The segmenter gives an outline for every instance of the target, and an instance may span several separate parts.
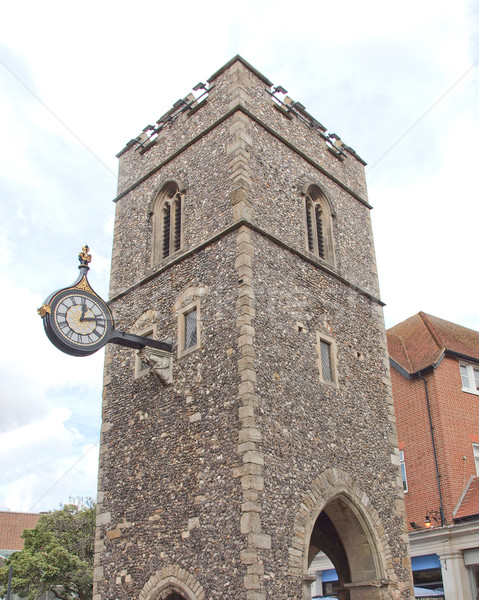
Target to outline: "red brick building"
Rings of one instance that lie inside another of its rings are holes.
[[[9,558],[13,553],[23,549],[24,545],[24,540],[21,533],[28,529],[34,529],[38,523],[40,514],[19,512],[0,511],[0,566],[5,565],[5,560]],[[43,592],[38,600],[53,600],[54,596],[52,592]],[[10,600],[24,600],[17,595],[11,593]]]
[[[0,555],[7,557],[15,551],[22,550],[24,545],[24,540],[21,535],[25,529],[34,529],[38,522],[40,514],[18,512],[0,511]]]
[[[444,587],[446,600],[477,600],[479,583],[479,333],[421,312],[387,331],[391,368],[391,375],[407,516],[410,532],[411,553],[416,586]]]

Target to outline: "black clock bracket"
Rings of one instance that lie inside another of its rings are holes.
[[[78,256],[80,263],[79,267],[80,273],[78,278],[72,285],[56,291],[49,295],[37,312],[42,317],[45,331],[50,341],[59,349],[65,353],[75,356],[88,356],[99,350],[108,343],[113,343],[139,350],[145,354],[144,347],[150,347],[171,354],[172,350],[172,344],[115,330],[113,316],[106,302],[93,290],[88,281],[87,275],[91,258],[89,247],[85,244]]]

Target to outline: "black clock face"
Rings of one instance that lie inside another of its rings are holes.
[[[113,327],[111,315],[106,305],[97,297],[89,292],[74,288],[61,291],[52,299],[50,307],[51,311],[49,317],[45,322],[45,328],[52,342],[65,352],[75,355],[86,355],[94,352],[106,344]]]

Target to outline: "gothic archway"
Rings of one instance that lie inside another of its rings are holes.
[[[311,599],[311,583],[314,578],[308,571],[312,561],[319,552],[323,552],[333,563],[339,578],[339,600],[385,600],[391,594],[389,573],[394,571],[391,552],[386,533],[377,512],[372,505],[367,495],[348,473],[336,468],[324,472],[312,482],[311,487],[302,498],[295,518],[294,533],[289,551],[290,555],[290,568],[292,573],[302,574],[304,583],[303,592],[304,600]]]
[[[175,592],[169,592],[167,591],[163,593],[158,597],[158,600],[187,600],[184,596],[179,593]]]
[[[352,500],[346,494],[339,494],[327,503],[316,518],[311,533],[308,552],[308,566],[319,552],[323,552],[331,561],[337,573],[339,581],[338,600],[361,600],[365,597],[369,600],[379,600],[383,598],[382,581],[384,581],[384,574],[377,548],[372,536],[369,525],[366,520]]]
[[[150,577],[139,594],[139,600],[205,600],[205,593],[202,586],[197,580],[194,575],[188,572],[177,565],[168,565]]]

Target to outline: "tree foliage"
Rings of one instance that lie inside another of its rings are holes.
[[[65,505],[60,509],[41,515],[35,529],[24,531],[22,535],[25,541],[23,550],[14,553],[0,571],[0,582],[3,587],[0,593],[6,595],[9,568],[12,564],[12,577],[11,588],[13,592],[28,600],[36,600],[44,592],[49,591],[62,600],[92,600],[95,514],[95,507],[92,502],[85,506]]]

